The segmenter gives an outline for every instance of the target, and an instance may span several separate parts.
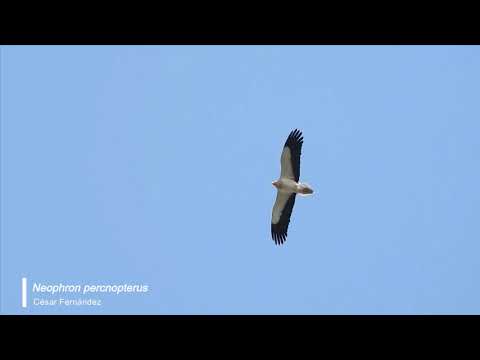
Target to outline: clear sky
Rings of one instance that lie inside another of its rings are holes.
[[[175,314],[480,314],[480,46],[113,46],[1,46],[1,313]],[[304,133],[301,179],[315,188],[313,197],[297,198],[285,246],[275,246],[270,236],[271,209],[277,192],[270,183],[280,175],[279,157],[286,138],[295,127]],[[21,278],[26,276],[30,283],[149,284],[147,294],[101,295],[102,307],[20,307]]]

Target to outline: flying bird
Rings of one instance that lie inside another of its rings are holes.
[[[299,182],[300,174],[300,163],[301,151],[303,143],[303,136],[300,130],[295,129],[289,135],[284,145],[281,156],[281,171],[280,178],[271,184],[277,189],[277,196],[272,210],[271,229],[272,238],[277,245],[281,245],[286,241],[288,228],[297,193],[303,196],[313,195],[313,190],[308,184]]]

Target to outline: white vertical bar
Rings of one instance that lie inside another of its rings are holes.
[[[22,278],[22,307],[25,308],[27,307],[27,278],[23,277],[25,278]]]

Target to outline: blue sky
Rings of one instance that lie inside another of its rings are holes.
[[[480,313],[480,190],[480,66],[480,47],[474,46],[1,46],[1,313],[74,314],[451,314]],[[289,132],[296,127],[303,131],[302,180],[314,186],[315,196],[297,199],[286,244],[278,248],[270,238],[270,216],[276,193],[270,182],[278,177],[280,151]],[[148,294],[102,295],[103,307],[20,307],[20,278],[44,283],[149,284]]]

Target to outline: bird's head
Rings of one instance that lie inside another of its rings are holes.
[[[278,180],[275,181],[274,182],[273,180],[272,185],[278,189],[279,189],[280,185]]]

